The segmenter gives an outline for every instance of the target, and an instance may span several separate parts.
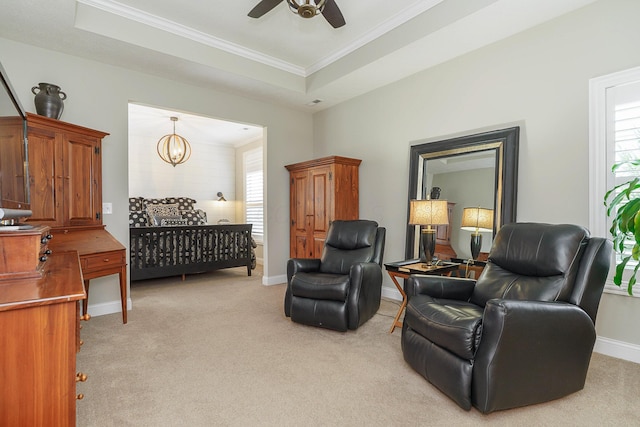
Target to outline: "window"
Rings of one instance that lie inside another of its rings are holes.
[[[263,243],[264,233],[264,219],[263,186],[263,152],[262,147],[250,150],[243,153],[245,202],[245,222],[253,224],[252,231],[252,235],[257,243]]]
[[[613,163],[631,159],[640,159],[640,68],[636,68],[590,80],[590,163],[589,167],[590,181],[590,229],[594,235],[610,237],[609,230],[611,222],[606,213],[606,209],[603,203],[606,191],[637,176],[640,176],[640,168],[631,166],[622,167],[612,172]],[[624,281],[621,288],[612,283],[613,268],[604,291],[628,296]],[[627,269],[635,267],[629,262]],[[621,257],[616,252],[615,257]],[[640,296],[636,290],[636,297]]]

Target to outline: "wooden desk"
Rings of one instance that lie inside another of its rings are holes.
[[[76,395],[76,381],[84,381],[86,375],[76,372],[76,353],[79,347],[79,301],[85,298],[78,254],[74,252],[51,254],[44,265],[41,277],[1,280],[0,285],[0,341],[2,349],[0,360],[0,375],[2,383],[0,390],[0,426],[76,426],[76,399],[81,399],[83,395]]]
[[[450,276],[452,272],[459,269],[460,264],[451,262],[440,262],[435,266],[428,266],[422,267],[418,259],[409,260],[394,262],[384,264],[388,273],[402,297],[402,303],[395,317],[389,332],[392,333],[396,327],[402,327],[402,323],[399,320],[407,304],[407,296],[403,288],[396,278],[408,279],[411,274],[422,274],[433,275]]]
[[[52,229],[53,237],[49,243],[49,248],[54,252],[77,251],[79,255],[87,298],[82,301],[83,314],[87,313],[90,280],[96,278],[115,274],[119,274],[121,300],[123,324],[127,323],[126,255],[126,248],[101,226],[100,228]]]

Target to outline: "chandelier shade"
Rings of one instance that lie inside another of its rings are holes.
[[[179,164],[185,163],[191,157],[191,147],[188,141],[183,137],[177,134],[175,130],[175,124],[178,119],[177,117],[170,117],[170,119],[173,123],[173,133],[164,136],[160,138],[157,144],[157,151],[160,158],[167,163],[171,164],[174,167]]]

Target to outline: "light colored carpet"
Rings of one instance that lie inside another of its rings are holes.
[[[342,333],[296,324],[284,316],[282,307],[285,285],[261,286],[260,270],[248,278],[243,267],[187,277],[185,283],[176,278],[133,282],[131,289],[133,306],[127,326],[122,324],[120,314],[97,317],[83,323],[82,338],[85,343],[78,355],[78,370],[88,374],[88,381],[78,384],[77,391],[86,397],[78,403],[78,426],[409,426],[426,425],[469,426],[481,424],[504,426],[623,426],[640,425],[640,365],[594,353],[585,389],[568,397],[544,404],[484,415],[475,410],[464,411],[407,366],[402,357],[399,328],[392,334],[387,333],[399,305],[394,301],[384,301],[378,313],[358,330]]]

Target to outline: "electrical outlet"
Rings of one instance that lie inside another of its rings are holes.
[[[103,203],[103,214],[112,214],[113,212],[112,207],[112,203]]]

